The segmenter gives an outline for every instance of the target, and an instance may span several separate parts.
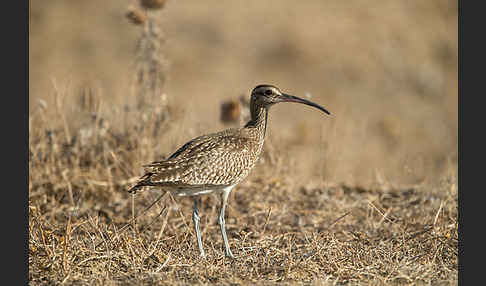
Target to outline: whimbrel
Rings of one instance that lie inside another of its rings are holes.
[[[198,205],[200,201],[200,195],[212,193],[220,194],[221,204],[218,220],[225,248],[225,256],[234,258],[229,245],[225,229],[225,222],[224,218],[228,197],[232,189],[246,177],[254,166],[262,150],[267,125],[268,113],[270,106],[282,102],[293,102],[305,104],[316,108],[326,113],[330,114],[324,107],[305,99],[283,93],[276,87],[270,85],[257,85],[251,93],[250,106],[251,119],[241,128],[233,128],[195,138],[186,143],[167,159],[163,161],[157,161],[145,166],[147,169],[145,174],[139,179],[138,183],[128,191],[133,194],[145,186],[158,187],[178,196],[195,196],[192,217],[196,234],[200,256],[205,257],[199,226],[200,217],[198,211]]]

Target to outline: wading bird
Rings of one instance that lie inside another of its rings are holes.
[[[225,229],[225,222],[224,218],[228,197],[232,189],[246,177],[257,161],[262,150],[266,131],[269,108],[275,104],[283,102],[292,102],[304,104],[314,107],[326,113],[330,114],[324,107],[305,99],[283,93],[277,87],[270,85],[257,85],[251,93],[250,106],[251,119],[241,128],[233,128],[195,138],[186,143],[167,159],[163,161],[157,161],[145,166],[147,168],[146,172],[128,192],[134,194],[145,186],[160,188],[177,196],[194,196],[194,205],[192,217],[196,234],[200,256],[204,257],[205,253],[203,247],[199,225],[200,217],[198,211],[201,195],[213,193],[219,194],[221,198],[221,205],[218,220],[225,247],[225,256],[234,258],[229,245]]]

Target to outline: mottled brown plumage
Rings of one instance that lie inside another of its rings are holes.
[[[223,131],[195,138],[185,144],[166,160],[154,162],[145,166],[147,171],[129,191],[134,194],[145,186],[159,187],[179,196],[196,196],[193,215],[193,220],[195,225],[200,253],[204,257],[199,229],[199,217],[197,211],[198,195],[216,192],[222,194],[222,204],[219,219],[227,256],[233,257],[227,241],[224,225],[224,211],[228,195],[233,187],[246,178],[258,159],[263,146],[269,107],[274,104],[281,102],[294,102],[306,104],[317,108],[329,114],[324,108],[310,101],[282,93],[277,87],[269,85],[259,85],[253,89],[250,103],[251,119],[244,127],[228,129]]]
[[[198,137],[188,142],[170,157],[164,161],[154,162],[148,165],[145,165],[147,173],[137,185],[134,189],[144,186],[160,186],[181,188],[195,186],[201,187],[228,186],[237,184],[246,177],[258,158],[262,148],[263,140],[260,140],[258,134],[251,129],[245,128],[235,128],[212,134]],[[173,190],[177,196],[179,194],[177,190]]]

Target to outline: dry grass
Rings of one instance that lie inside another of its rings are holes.
[[[157,139],[149,136],[155,132],[133,128],[121,131],[111,128],[104,130],[100,122],[110,120],[94,117],[89,133],[85,128],[73,129],[64,119],[61,103],[57,127],[41,120],[45,112],[42,108],[31,118],[29,176],[29,279],[31,283],[104,284],[220,284],[243,285],[303,282],[319,285],[348,283],[369,284],[456,284],[458,259],[457,184],[454,169],[437,185],[419,185],[400,190],[377,182],[373,188],[351,187],[340,184],[309,184],[298,179],[298,171],[288,167],[289,162],[278,147],[265,152],[263,158],[278,158],[273,160],[263,160],[231,196],[227,216],[227,228],[233,250],[238,259],[234,261],[224,258],[219,231],[216,223],[218,199],[210,196],[203,198],[202,230],[205,247],[209,256],[205,261],[199,258],[190,217],[192,200],[167,197],[134,224],[121,231],[134,215],[132,206],[138,214],[156,198],[155,193],[145,192],[133,199],[126,191],[136,177],[140,162],[149,162],[153,155],[145,145],[152,146]],[[171,126],[166,126],[166,133],[170,134]],[[84,133],[93,134],[81,140]]]
[[[189,284],[248,285],[457,285],[458,267],[457,108],[457,24],[457,6],[443,0],[396,2],[366,8],[357,1],[339,2],[310,1],[297,6],[291,1],[276,2],[271,23],[258,1],[233,2],[231,9],[224,4],[175,1],[144,1],[144,9],[134,0],[128,13],[117,1],[106,1],[106,9],[99,9],[97,1],[32,3],[29,140],[29,280],[31,285],[185,285]],[[334,114],[327,119],[303,108],[285,106],[272,108],[263,156],[248,178],[233,190],[226,213],[226,229],[236,261],[225,258],[217,220],[218,198],[205,196],[200,211],[203,242],[208,258],[200,260],[191,219],[192,199],[166,197],[133,223],[127,224],[157,198],[159,193],[145,192],[132,198],[126,191],[141,173],[141,165],[167,156],[189,138],[225,127],[218,122],[222,101],[239,101],[240,94],[263,82],[275,84],[290,93],[305,97],[305,90]],[[55,47],[43,38],[53,32],[60,36]],[[114,11],[118,18],[106,16],[105,11]],[[167,59],[172,63],[169,78]],[[66,45],[77,48],[57,50]]]

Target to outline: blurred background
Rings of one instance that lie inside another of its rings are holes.
[[[326,183],[344,182],[363,185],[387,182],[393,184],[416,184],[435,181],[445,173],[457,171],[458,142],[458,1],[356,1],[170,1],[159,11],[151,12],[161,30],[160,58],[164,61],[166,80],[162,89],[170,106],[183,115],[172,119],[177,131],[159,135],[156,154],[169,154],[192,137],[229,127],[220,121],[221,103],[249,95],[254,86],[265,83],[276,85],[284,92],[307,98],[324,106],[333,114],[329,117],[305,105],[281,104],[271,108],[266,146],[287,157],[297,179]],[[32,0],[30,13],[29,54],[29,109],[32,114],[41,104],[52,107],[55,103],[53,93],[61,88],[67,90],[66,103],[68,122],[76,124],[77,96],[88,89],[96,92],[103,102],[101,110],[107,118],[117,110],[133,105],[138,95],[134,90],[137,42],[143,29],[141,25],[134,25],[126,16],[129,6],[138,6],[138,1],[106,0],[102,1]],[[115,127],[123,122],[112,115],[111,125]]]

